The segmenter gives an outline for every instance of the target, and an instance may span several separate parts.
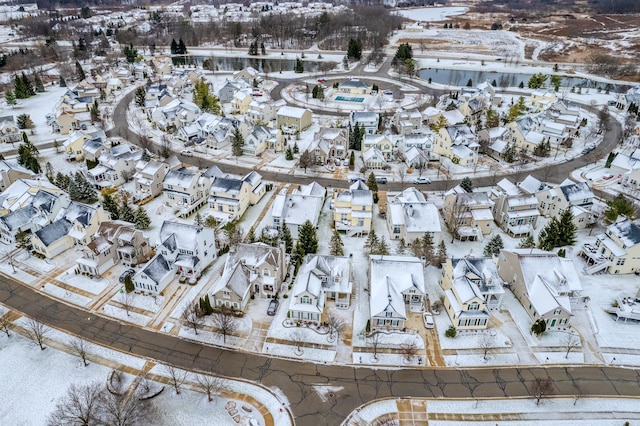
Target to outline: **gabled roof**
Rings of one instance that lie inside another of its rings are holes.
[[[36,209],[30,205],[25,207],[9,213],[1,217],[0,216],[0,221],[4,224],[7,229],[11,231],[16,231],[20,229],[24,229],[26,225],[31,223],[33,219],[38,213]]]
[[[169,263],[162,254],[158,254],[158,255],[148,262],[146,266],[139,274],[144,274],[157,284],[160,284],[167,275],[173,272],[172,268]]]
[[[616,221],[608,226],[607,231],[616,236],[628,248],[640,244],[640,227],[629,219],[621,215]]]
[[[63,218],[52,223],[35,232],[35,234],[43,244],[47,247],[64,237],[67,236],[72,227],[72,223]]]
[[[233,194],[239,194],[242,188],[244,182],[241,180],[236,178],[220,177],[216,177],[213,182],[210,189],[211,193],[217,192]]]
[[[416,295],[425,295],[424,268],[419,258],[404,256],[387,256],[371,255],[370,260],[370,312],[372,316],[391,310],[395,312],[401,317],[406,319],[406,309],[402,294],[413,287]]]
[[[173,251],[177,249],[195,252],[198,246],[198,241],[197,234],[203,231],[204,228],[201,226],[165,221],[161,227],[159,239],[161,243],[166,246],[169,250]]]
[[[89,226],[93,218],[97,211],[96,209],[88,205],[73,201],[69,205],[64,214],[64,218],[70,222],[78,222],[85,227]]]

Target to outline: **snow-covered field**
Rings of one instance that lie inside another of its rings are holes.
[[[464,7],[430,7],[428,8],[421,8],[401,9],[394,12],[399,15],[412,20],[420,22],[430,22],[447,20],[451,16],[455,16],[462,15],[468,11],[468,8]]]

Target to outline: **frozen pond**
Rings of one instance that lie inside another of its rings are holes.
[[[448,17],[461,15],[467,12],[469,8],[463,7],[426,7],[424,8],[415,8],[398,10],[393,13],[395,13],[409,19],[421,22],[430,22],[443,21],[448,19]]]

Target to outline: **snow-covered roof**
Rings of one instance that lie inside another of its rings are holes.
[[[621,215],[616,221],[607,227],[607,234],[611,234],[615,236],[628,248],[640,244],[640,227],[629,219]]]
[[[80,223],[83,227],[87,227],[92,222],[93,218],[97,211],[97,209],[89,205],[73,201],[72,201],[64,213],[64,218],[72,223],[76,222]]]
[[[535,194],[545,189],[549,188],[549,186],[536,178],[530,175],[529,175],[521,182],[517,185],[524,191],[529,194]]]
[[[45,246],[49,246],[55,242],[68,235],[72,227],[72,223],[64,219],[60,219],[50,224],[35,232],[35,234],[38,238]]]
[[[173,273],[172,267],[162,254],[159,254],[149,261],[142,271],[137,274],[138,275],[143,274],[147,276],[154,282],[157,284],[161,283],[167,275]]]
[[[579,182],[577,183],[573,183],[570,185],[565,185],[560,187],[560,189],[564,195],[566,200],[570,202],[582,202],[585,200],[589,200],[594,198],[593,192],[586,182]]]
[[[198,246],[198,241],[197,234],[201,232],[204,228],[201,226],[187,224],[176,222],[164,221],[161,227],[159,237],[160,243],[166,246],[169,250],[173,251],[177,249],[186,251],[195,252]]]
[[[301,108],[288,106],[283,106],[278,110],[277,114],[278,116],[291,117],[299,119],[302,118],[305,113],[310,110]]]
[[[403,293],[413,289],[413,294],[420,296],[425,295],[424,268],[422,262],[417,257],[401,256],[389,256],[371,255],[370,260],[370,313],[373,317],[391,309],[404,319],[407,317]]]

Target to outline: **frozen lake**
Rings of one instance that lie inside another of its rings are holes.
[[[415,21],[424,22],[428,22],[443,21],[448,19],[448,17],[453,16],[461,15],[467,12],[469,8],[463,7],[427,7],[423,8],[419,8],[403,9],[395,11],[394,13]]]

